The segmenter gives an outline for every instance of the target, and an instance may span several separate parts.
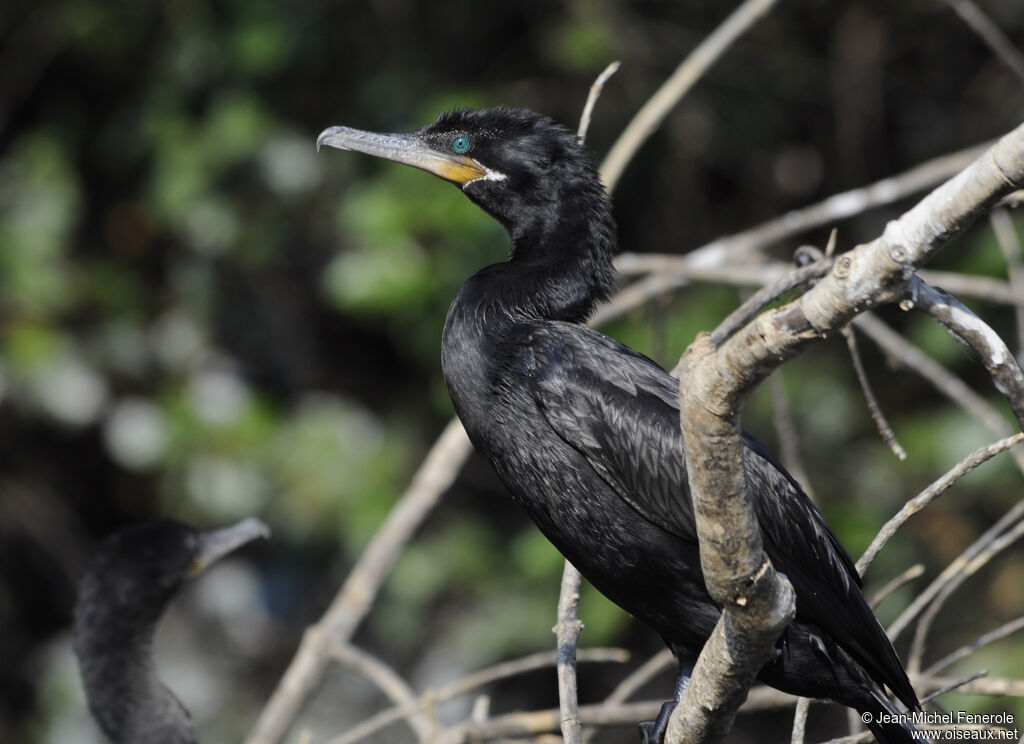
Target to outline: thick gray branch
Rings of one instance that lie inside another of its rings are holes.
[[[777,636],[794,615],[795,601],[791,585],[775,572],[764,552],[760,531],[745,487],[738,416],[748,394],[777,367],[840,328],[864,310],[904,297],[915,271],[949,239],[1024,181],[1024,125],[1001,139],[972,164],[923,199],[899,219],[888,224],[881,237],[838,257],[831,272],[816,286],[794,302],[759,316],[716,349],[709,334],[701,334],[683,355],[680,396],[682,433],[687,444],[685,457],[700,545],[701,563],[709,593],[724,608],[719,622],[697,661],[691,682],[670,720],[667,742],[715,742],[725,735],[757,672],[769,657]]]

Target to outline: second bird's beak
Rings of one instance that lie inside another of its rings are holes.
[[[460,186],[488,175],[488,171],[474,159],[464,155],[439,151],[432,148],[414,134],[382,134],[364,131],[342,126],[334,126],[323,131],[317,138],[317,149],[324,145],[363,153],[419,168]]]
[[[270,531],[266,524],[254,517],[250,517],[234,525],[215,531],[203,533],[200,537],[200,544],[195,556],[189,568],[188,576],[192,577],[199,573],[212,563],[249,542],[260,537],[269,537]]]

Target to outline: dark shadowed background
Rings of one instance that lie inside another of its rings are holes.
[[[119,526],[163,513],[210,528],[255,513],[269,522],[275,535],[211,571],[175,604],[158,643],[167,679],[194,713],[203,742],[240,741],[290,658],[305,626],[318,617],[451,412],[439,369],[439,338],[448,300],[474,269],[504,257],[505,235],[455,189],[420,172],[312,146],[318,132],[333,123],[387,131],[416,129],[446,108],[503,103],[533,108],[575,127],[592,79],[614,58],[623,62],[598,104],[588,141],[599,157],[656,87],[729,10],[719,2],[347,2],[16,0],[0,8],[0,742],[97,742],[74,672],[67,631],[76,578],[97,540]],[[623,249],[676,253],[1009,130],[1024,116],[1024,85],[941,0],[899,2],[783,2],[702,80],[631,164],[614,196]],[[561,560],[511,503],[483,463],[474,459],[408,550],[355,641],[392,663],[419,689],[515,654],[550,648]],[[783,369],[812,491],[851,553],[858,556],[886,517],[970,451],[993,438],[914,376],[893,368],[873,346],[863,343],[869,375],[909,459],[898,463],[874,430],[840,338]],[[1021,495],[1021,479],[1005,456],[969,477],[907,526],[866,577],[872,589],[919,560],[930,578]],[[605,329],[670,367],[697,331],[713,328],[741,299],[735,288],[701,284]],[[929,656],[937,656],[1024,612],[1024,555],[1018,547],[983,571],[940,616]],[[302,721],[319,743],[385,704],[369,684],[338,669]],[[636,666],[661,644],[587,587],[582,598],[583,645],[625,644]],[[891,310],[883,315],[1004,411],[983,371],[936,324]],[[940,255],[941,268],[1005,277],[1005,266],[990,229],[983,223]],[[554,673],[544,672],[490,689],[494,711],[555,704]],[[1024,669],[1024,647],[1012,638],[959,666],[1012,676]],[[840,250],[875,236],[906,202],[839,223]],[[980,3],[1012,41],[1024,42],[1024,2],[985,0]],[[789,714],[740,719],[737,742],[788,735]],[[596,701],[625,673],[620,667],[583,667],[581,698]],[[758,393],[747,410],[746,427],[777,448],[768,396]],[[1018,350],[1011,310],[972,303]],[[776,247],[783,258],[802,242],[825,244],[826,229]],[[882,605],[883,623],[908,602],[912,587]],[[1015,702],[970,700],[971,709],[1007,710]],[[400,725],[380,740],[407,741]],[[667,697],[668,676],[647,697]],[[829,722],[812,713],[812,735]]]

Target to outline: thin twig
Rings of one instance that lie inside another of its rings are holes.
[[[1005,209],[997,209],[989,214],[989,221],[1006,262],[1008,279],[1014,294],[1024,298],[1024,260],[1022,260],[1020,242],[1012,220]],[[1015,309],[1017,328],[1017,354],[1024,352],[1024,306],[1017,305]]]
[[[834,195],[807,207],[792,211],[746,230],[713,241],[688,252],[685,257],[694,265],[717,265],[728,262],[737,263],[751,254],[791,237],[860,214],[873,208],[886,205],[933,187],[958,173],[975,160],[992,145],[991,141],[931,159],[902,173],[878,181],[871,184]]]
[[[463,722],[438,734],[429,744],[460,744],[471,741],[478,742],[506,738],[523,739],[557,731],[559,726],[559,709],[549,709],[512,713],[492,718],[482,723]],[[580,706],[581,719],[585,726],[631,725],[638,720],[651,719],[657,715],[662,705],[661,700],[649,700],[630,703],[602,703]],[[760,686],[752,689],[742,710],[748,712],[780,708],[793,705],[796,698],[771,688]]]
[[[887,521],[857,563],[857,569],[863,575],[867,568],[896,532],[909,518],[921,510],[949,488],[958,480],[995,456],[1024,440],[1024,433],[1017,434],[980,448],[961,461],[903,506],[897,514]]]
[[[627,700],[641,688],[659,674],[672,667],[675,659],[669,648],[660,651],[622,680],[604,702],[623,702]]]
[[[921,614],[907,658],[907,671],[915,673],[920,669],[929,633],[934,620],[948,599],[964,582],[1003,550],[1009,547],[1024,535],[1024,521],[1020,521],[1012,529],[995,539],[972,559],[964,565],[962,570],[950,578],[942,587],[926,610]]]
[[[956,680],[947,685],[942,686],[927,695],[920,700],[922,706],[943,695],[961,688],[977,680],[988,676],[988,670],[981,670]]]
[[[384,580],[389,574],[405,545],[454,480],[472,449],[460,421],[453,419],[431,449],[409,486],[373,537],[323,617],[306,631],[299,649],[246,741],[250,744],[275,744],[282,740],[312,692],[318,686],[329,661],[329,646],[347,643],[370,608]]]
[[[881,436],[889,448],[898,459],[902,461],[908,456],[903,448],[896,439],[895,435],[882,410],[871,388],[869,380],[857,347],[855,334],[852,328],[846,327],[841,331],[847,342],[848,348],[855,371],[871,415]]]
[[[577,132],[577,138],[580,144],[584,143],[590,124],[593,110],[606,82],[612,75],[616,73],[620,66],[620,61],[612,61],[595,80],[592,84],[582,113]]]
[[[1006,531],[1016,524],[1024,524],[1024,500],[1017,503],[993,525],[980,536],[943,570],[938,577],[908,605],[887,630],[890,639],[895,640],[910,623],[947,584],[956,579],[974,559],[984,551]]]
[[[873,609],[876,609],[881,603],[895,592],[910,582],[918,578],[924,574],[925,568],[923,564],[918,563],[911,566],[896,576],[887,583],[873,595],[869,603]]]
[[[1024,697],[1024,679],[995,678],[986,676],[960,685],[958,691],[964,694],[995,696],[1003,696]],[[945,688],[952,684],[959,683],[958,679],[946,677],[915,677],[913,680],[917,689],[925,691]]]
[[[627,126],[611,148],[601,167],[601,176],[609,191],[613,189],[625,168],[640,147],[658,127],[669,113],[689,90],[738,38],[774,6],[777,0],[745,0],[726,20],[704,39],[641,108]]]
[[[386,727],[423,709],[427,703],[434,706],[478,689],[493,682],[557,665],[557,655],[556,651],[545,651],[497,664],[440,687],[428,690],[418,699],[409,703],[380,711],[344,733],[330,740],[329,744],[352,744],[374,735]],[[579,663],[624,663],[629,659],[629,653],[622,649],[610,648],[580,649],[577,653]]]
[[[397,705],[401,706],[418,703],[417,696],[411,687],[388,665],[374,656],[349,644],[333,645],[330,650],[331,656],[341,664],[352,669],[373,683]],[[416,712],[405,718],[420,741],[427,740],[434,732],[434,728],[422,713]]]
[[[723,256],[718,261],[690,259],[692,254],[678,255],[651,253],[640,254],[627,252],[619,255],[615,261],[619,273],[627,277],[642,277],[642,281],[660,277],[667,287],[675,289],[699,281],[754,287],[760,286],[783,277],[792,271],[792,265],[786,261],[752,260]],[[989,277],[926,269],[922,269],[917,274],[930,285],[941,286],[955,295],[1018,307],[1024,307],[1024,293],[1019,292],[1007,281]],[[627,309],[633,309],[636,304],[650,301],[660,293],[649,290]]]
[[[582,725],[580,721],[577,687],[576,646],[583,626],[578,617],[578,610],[581,574],[567,559],[564,564],[557,609],[557,620],[553,631],[556,635],[558,693],[561,715],[561,730],[565,744],[582,744]],[[619,68],[619,62],[612,62],[598,77],[592,85],[582,114],[577,136],[581,145],[585,140],[593,109],[606,81]]]
[[[621,680],[615,688],[603,701],[606,704],[622,703],[628,700],[645,685],[658,675],[672,667],[675,659],[670,649],[665,648],[655,654],[640,666]],[[585,729],[583,733],[583,739],[586,743],[597,732],[592,729]]]
[[[926,675],[934,675],[943,669],[960,660],[989,644],[1007,637],[1024,628],[1024,615],[1000,626],[993,630],[978,637],[975,641],[960,648],[935,662],[923,671]]]
[[[800,447],[800,440],[789,399],[786,393],[781,370],[771,376],[768,381],[773,413],[773,420],[779,445],[779,453],[781,461],[785,467],[803,487],[805,494],[814,502],[815,495],[808,472],[804,465]]]
[[[1003,416],[989,403],[958,378],[932,359],[902,336],[893,330],[871,313],[865,313],[854,319],[853,324],[883,349],[889,357],[917,374],[934,386],[937,390],[963,409],[996,436],[1003,437],[1013,436],[1014,431]],[[1011,449],[1011,455],[1018,467],[1024,472],[1024,451]]]
[[[727,316],[712,333],[712,343],[717,346],[721,344],[770,304],[783,295],[806,287],[832,270],[833,259],[823,258],[809,265],[792,270],[786,275],[757,291],[738,308]]]
[[[1024,56],[1021,52],[998,26],[974,3],[969,0],[944,0],[961,18],[985,43],[1008,68],[1024,83]]]

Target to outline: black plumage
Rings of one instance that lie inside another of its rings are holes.
[[[615,281],[616,227],[591,157],[569,130],[526,110],[497,108],[444,114],[434,123],[408,135],[378,135],[335,126],[322,133],[317,143],[364,152],[422,168],[459,185],[467,196],[504,225],[512,239],[509,260],[486,267],[467,281],[450,307],[443,334],[442,368],[456,411],[474,444],[545,535],[603,594],[661,634],[686,671],[702,648],[721,612],[705,590],[685,470],[677,397],[679,382],[650,359],[583,325],[597,302],[608,297]],[[895,651],[862,595],[860,579],[848,554],[799,485],[756,440],[746,435],[744,466],[766,550],[776,568],[790,578],[797,596],[797,617],[778,642],[778,654],[758,675],[762,681],[793,694],[833,700],[871,714],[896,713],[884,686],[911,709],[919,703]],[[904,725],[875,723],[872,728],[880,742],[909,741]],[[649,727],[641,732],[657,739],[663,732]]]
[[[157,625],[169,603],[188,579],[219,558],[255,538],[270,534],[265,525],[252,517],[222,530],[204,533],[188,525],[170,520],[161,520],[125,528],[104,539],[80,580],[73,622],[73,644],[90,709],[102,732],[115,744],[194,744],[196,740],[189,712],[159,678],[151,650]]]

